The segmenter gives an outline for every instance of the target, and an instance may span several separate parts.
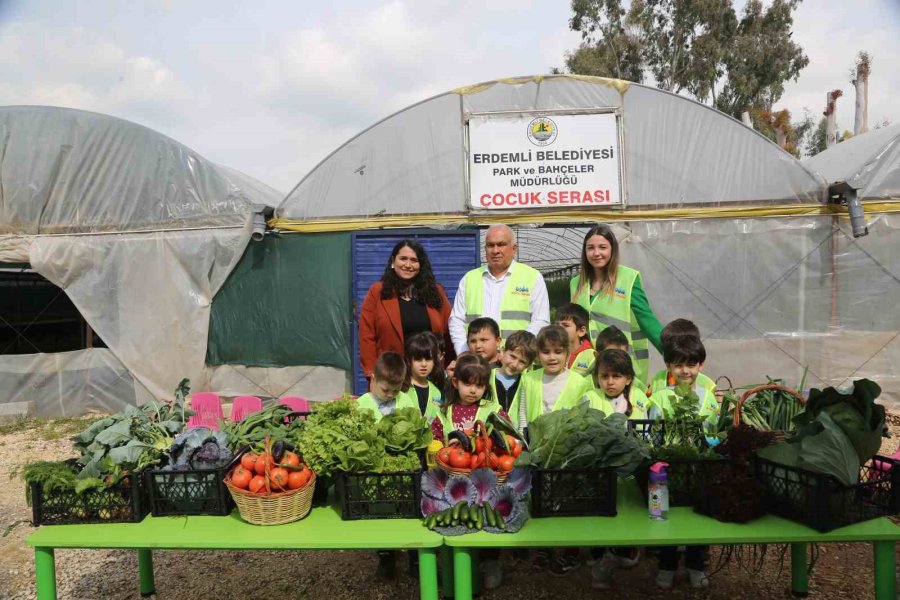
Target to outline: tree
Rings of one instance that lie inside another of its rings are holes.
[[[573,0],[570,27],[582,34],[582,44],[565,58],[567,67],[573,73],[621,78],[639,82],[652,79],[658,87],[677,93],[685,93],[739,119],[742,111],[752,109],[769,111],[783,93],[785,81],[796,78],[809,61],[801,49],[790,37],[794,11],[801,0],[774,0],[767,9],[760,0],[747,0],[740,20],[736,14],[732,0],[633,0],[626,12],[620,0]]]

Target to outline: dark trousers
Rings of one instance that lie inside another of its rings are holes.
[[[692,570],[705,571],[708,556],[709,546],[686,546],[685,557],[686,568]],[[675,546],[659,547],[658,560],[658,568],[661,570],[676,571],[680,558],[680,553]]]

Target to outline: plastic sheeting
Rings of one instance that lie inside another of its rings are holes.
[[[624,129],[627,205],[668,207],[699,204],[709,206],[741,202],[776,202],[815,203],[824,200],[824,181],[764,137],[730,117],[694,101],[650,87],[599,78],[547,76],[488,83],[440,95],[398,112],[357,135],[318,165],[294,188],[275,213],[281,219],[307,219],[358,215],[452,213],[466,213],[466,198],[464,122],[471,113],[530,110],[563,110],[614,107],[622,110]]]
[[[46,418],[81,415],[89,412],[111,413],[149,398],[149,394],[132,376],[110,350],[97,348],[65,353],[0,356],[0,396],[5,404],[21,405],[21,414],[29,414]]]
[[[837,182],[846,182],[858,189],[858,198],[863,199],[900,199],[900,124],[871,131],[839,143],[805,160],[804,165],[820,174],[829,184]]]

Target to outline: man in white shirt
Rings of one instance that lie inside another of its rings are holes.
[[[488,229],[485,239],[485,253],[487,265],[470,271],[461,279],[449,321],[449,332],[457,354],[467,350],[466,324],[479,317],[490,317],[500,325],[501,336],[506,339],[513,331],[524,329],[536,335],[542,327],[549,325],[549,300],[545,283],[541,274],[532,268],[514,260],[517,248],[514,232],[507,225],[494,225]],[[477,294],[478,286],[481,290],[480,302]],[[507,286],[511,280],[513,285]]]

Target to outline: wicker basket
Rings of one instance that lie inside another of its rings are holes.
[[[224,481],[236,504],[241,518],[251,524],[264,526],[285,524],[302,519],[310,512],[316,479],[315,473],[311,471],[311,476],[307,483],[301,488],[280,492],[272,493],[268,483],[269,467],[270,462],[266,461],[266,484],[268,495],[256,494],[233,485],[230,471]],[[266,453],[269,454],[269,440],[266,439]]]
[[[437,467],[451,475],[467,477],[471,474],[472,469],[466,468],[455,468],[444,463],[439,460],[436,460]],[[509,477],[509,472],[505,472],[494,469],[493,470],[496,475],[498,483],[505,483]],[[487,467],[479,467],[483,469]]]
[[[741,410],[744,404],[759,392],[767,390],[780,391],[789,395],[795,398],[801,406],[805,406],[805,399],[796,391],[781,385],[775,384],[767,384],[752,388],[743,393],[735,405],[733,417],[733,423],[735,427],[741,424]],[[775,440],[779,442],[784,440],[788,432],[781,430],[774,430],[770,432],[775,435]]]

